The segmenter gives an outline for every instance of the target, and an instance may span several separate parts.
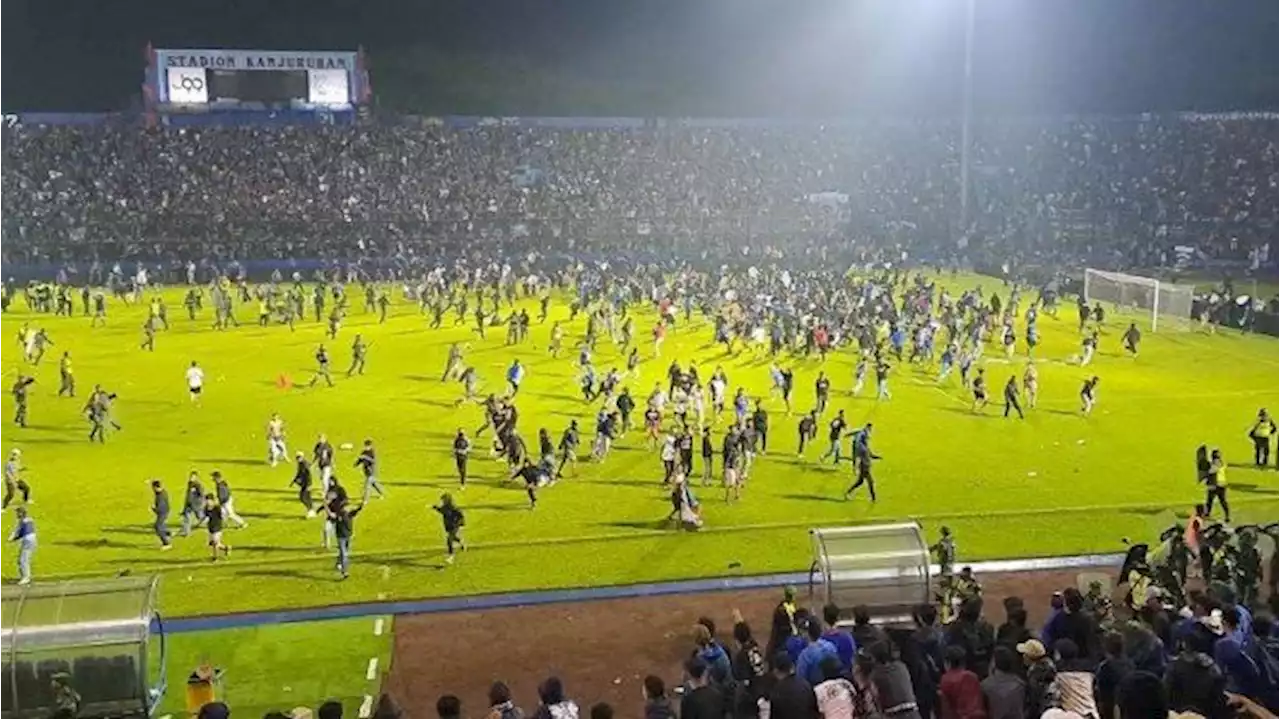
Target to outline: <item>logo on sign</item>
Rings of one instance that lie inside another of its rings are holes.
[[[198,91],[203,90],[205,86],[205,82],[203,78],[187,75],[186,74],[170,86],[176,89],[181,89],[187,91]]]

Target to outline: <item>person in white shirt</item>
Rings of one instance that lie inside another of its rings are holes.
[[[186,378],[188,386],[190,399],[193,403],[198,403],[201,397],[204,378],[204,373],[196,361],[192,361],[190,366],[186,371]]]
[[[279,461],[288,461],[288,453],[285,441],[285,432],[284,423],[278,414],[273,413],[266,430],[268,445],[268,460],[271,466],[275,467]]]

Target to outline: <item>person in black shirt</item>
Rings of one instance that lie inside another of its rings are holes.
[[[312,486],[313,482],[311,466],[305,455],[302,451],[297,451],[295,473],[290,485],[298,487],[298,499],[305,509],[307,518],[315,517],[314,503],[312,496]]]
[[[1015,376],[1010,376],[1004,388],[1003,392],[1005,404],[1004,417],[1008,419],[1011,411],[1016,411],[1020,419],[1025,419],[1023,411],[1020,405],[1018,387]]]
[[[362,504],[367,502],[371,491],[376,491],[379,498],[385,498],[385,493],[377,478],[377,464],[374,446],[372,439],[366,439],[363,444],[362,452],[353,465],[360,468],[364,477],[364,484]]]
[[[701,454],[704,466],[702,482],[703,486],[709,485],[713,478],[713,464],[714,448],[712,440],[710,427],[704,427],[702,430],[701,443]]]
[[[461,487],[465,488],[467,479],[467,464],[472,445],[462,428],[458,429],[452,444],[452,449],[456,467],[459,477]]]
[[[432,507],[441,517],[446,535],[447,557],[446,562],[453,563],[455,555],[455,546],[460,549],[466,549],[459,533],[465,524],[465,517],[462,512],[454,503],[450,494],[446,493],[441,495],[441,503]]]
[[[168,550],[172,548],[171,535],[167,527],[167,522],[170,512],[170,503],[168,494],[159,479],[151,480],[151,486],[153,493],[154,532],[161,542],[161,550]]]
[[[230,547],[223,543],[222,539],[223,525],[223,509],[216,496],[211,493],[204,497],[204,512],[209,538],[208,542],[211,553],[211,561],[217,561],[220,550],[224,557],[229,556]]]
[[[805,448],[807,443],[812,441],[816,438],[817,430],[817,414],[821,411],[816,409],[803,416],[798,425],[798,448],[797,457],[803,457]]]
[[[340,509],[346,506],[349,500],[348,494],[335,475],[330,481],[328,490],[325,494],[323,507],[324,515],[324,521],[322,529],[322,546],[327,550],[330,545],[330,538],[335,532],[334,518]]]
[[[782,383],[781,388],[782,397],[788,415],[792,412],[791,397],[794,387],[794,379],[793,372],[790,368],[781,370]]]
[[[837,411],[837,416],[829,422],[829,439],[830,445],[828,451],[821,456],[819,460],[825,460],[829,457],[832,457],[835,464],[839,464],[840,458],[841,440],[844,434],[844,430],[848,426],[844,416],[844,412],[842,409]]]
[[[979,368],[975,377],[972,383],[972,391],[974,400],[970,410],[976,412],[984,408],[987,403],[985,372],[985,368]]]
[[[815,384],[816,406],[815,414],[819,415],[824,414],[829,401],[830,381],[823,372],[820,372]]]
[[[566,465],[577,462],[577,451],[580,441],[577,419],[571,421],[569,426],[563,434],[559,443],[560,463],[554,476],[557,480],[562,478]]]
[[[319,473],[322,492],[327,494],[329,482],[333,472],[334,450],[332,445],[324,434],[320,434],[313,448],[313,461]]]
[[[11,389],[11,393],[15,400],[16,408],[15,410],[14,423],[21,427],[26,427],[28,402],[28,387],[36,382],[35,378],[26,376],[20,374],[15,381]]]
[[[620,415],[621,421],[621,435],[624,436],[626,432],[632,428],[631,421],[631,414],[635,407],[635,403],[629,392],[629,388],[623,387],[619,395],[616,400],[616,407]]]
[[[685,669],[690,681],[680,702],[680,716],[684,719],[721,719],[726,716],[726,701],[719,687],[710,682],[710,667],[702,658],[695,656],[686,661]]]
[[[511,475],[511,479],[518,477],[522,478],[525,483],[526,488],[526,492],[530,502],[530,510],[535,509],[537,501],[537,490],[545,476],[543,471],[526,458],[521,466]]]
[[[681,473],[687,477],[692,474],[693,464],[693,451],[694,441],[691,433],[686,424],[678,436],[676,442],[681,468]]]
[[[751,418],[752,426],[760,443],[760,454],[767,454],[768,418],[767,412],[763,408],[758,400]],[[787,403],[788,413],[790,410],[790,406],[788,397],[789,391],[784,386],[784,399]]]
[[[361,504],[353,509],[347,507],[345,503],[331,513],[334,529],[334,533],[337,539],[338,554],[336,568],[340,575],[340,579],[345,580],[349,575],[351,545],[354,529],[353,520],[362,510],[365,505]]]
[[[197,473],[191,471],[187,484],[181,516],[181,536],[189,536],[192,528],[198,526],[205,521],[204,506],[204,492]]]

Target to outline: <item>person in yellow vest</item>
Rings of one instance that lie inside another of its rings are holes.
[[[1254,446],[1254,465],[1261,468],[1269,465],[1272,438],[1277,434],[1277,424],[1270,418],[1266,409],[1259,409],[1256,421],[1250,430],[1249,434]]]
[[[1215,499],[1221,504],[1225,522],[1230,523],[1230,510],[1227,498],[1226,464],[1222,457],[1220,450],[1215,448],[1211,451],[1209,471],[1206,476],[1206,482],[1207,488],[1205,506],[1206,510],[1205,516],[1212,515]]]

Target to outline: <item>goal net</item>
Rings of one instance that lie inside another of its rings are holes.
[[[1191,327],[1193,288],[1188,285],[1178,285],[1146,277],[1086,268],[1084,280],[1084,298],[1090,302],[1100,301],[1113,304],[1122,313],[1142,316],[1144,322],[1148,320],[1151,331],[1159,329],[1185,330]]]

